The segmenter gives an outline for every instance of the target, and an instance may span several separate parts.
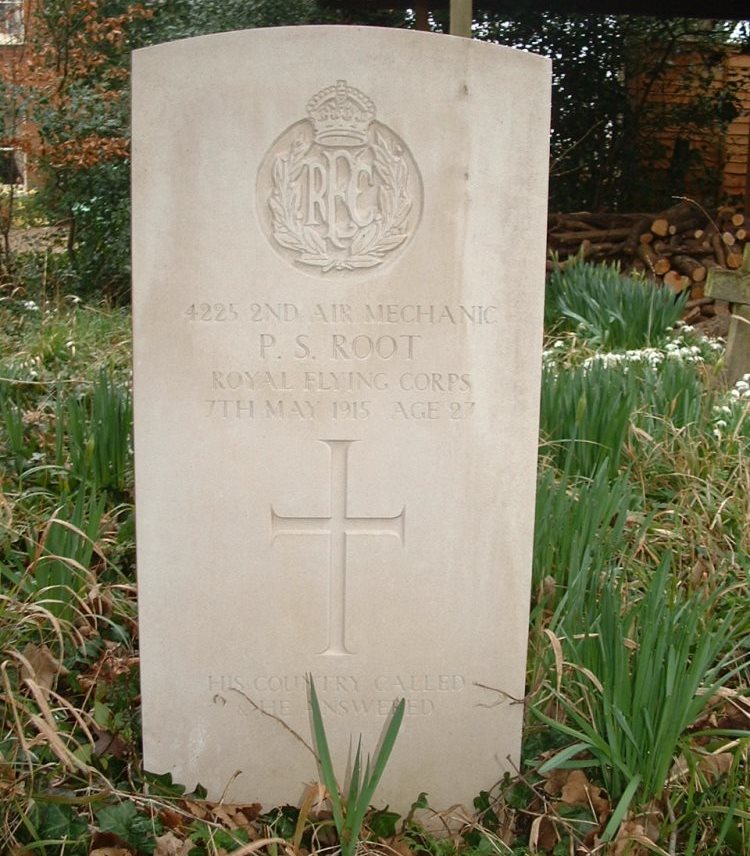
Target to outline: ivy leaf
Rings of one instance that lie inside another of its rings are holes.
[[[72,842],[87,832],[87,826],[86,821],[77,816],[70,805],[50,803],[39,806],[38,815],[35,820],[40,838],[50,841],[67,841]]]
[[[396,826],[400,818],[399,814],[395,812],[384,809],[371,814],[368,824],[373,833],[379,838],[383,839],[393,837],[396,833]]]
[[[131,802],[126,801],[115,805],[106,807],[96,812],[96,817],[99,828],[102,832],[109,832],[119,837],[133,848],[143,853],[152,854],[155,848],[155,835],[163,831],[160,822],[139,814],[135,805]]]

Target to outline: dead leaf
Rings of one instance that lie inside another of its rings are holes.
[[[732,764],[734,756],[726,751],[715,754],[703,755],[698,759],[697,767],[704,775],[709,783],[713,783],[722,776],[728,774]],[[690,768],[685,757],[681,754],[675,761],[670,772],[670,781],[685,781],[688,777]]]
[[[210,818],[210,808],[205,803],[201,803],[189,800],[185,800],[184,803],[186,810],[190,812],[194,817],[200,820],[205,820]]]
[[[238,807],[248,821],[252,823],[254,821],[259,817],[262,812],[262,805],[258,802],[250,804],[246,804]]]
[[[163,835],[156,837],[156,847],[154,852],[154,856],[186,856],[195,845],[189,839],[185,840],[178,838],[171,830]]]
[[[537,816],[532,823],[529,838],[529,846],[532,853],[540,851],[551,852],[558,842],[558,836],[554,825],[548,817],[544,816]]]
[[[232,830],[237,828],[237,823],[234,816],[235,815],[234,806],[217,804],[212,807],[212,812],[215,819],[223,824],[227,829]]]
[[[94,746],[94,756],[100,757],[106,754],[113,757],[118,758],[124,757],[127,751],[127,744],[117,735],[113,735],[106,731],[98,733]]]
[[[21,667],[21,675],[23,679],[32,678],[44,692],[52,689],[58,675],[67,675],[68,671],[54,656],[51,651],[46,645],[38,646],[33,643],[28,643],[21,654],[29,664],[30,669],[23,663]]]
[[[713,783],[722,776],[728,774],[731,768],[733,761],[733,755],[729,753],[719,753],[717,754],[703,756],[698,763],[698,767],[704,774],[708,782]]]
[[[587,807],[592,809],[597,818],[609,812],[610,804],[603,791],[597,786],[589,782],[583,770],[571,770],[566,782],[562,789],[560,798],[565,804]]]
[[[165,808],[159,812],[159,818],[164,826],[171,830],[178,829],[183,825],[184,817],[178,812],[168,808]]]
[[[551,771],[547,777],[544,786],[544,790],[549,796],[557,797],[561,794],[563,787],[569,775],[569,771],[557,768]]]
[[[398,856],[416,856],[414,851],[402,838],[397,838],[389,842],[389,850],[391,850]]]
[[[656,842],[659,838],[664,818],[663,810],[659,805],[658,801],[652,801],[646,806],[644,810],[633,818],[643,829],[645,838],[648,842]]]
[[[629,820],[622,823],[620,826],[614,843],[613,856],[643,856],[644,852],[644,848],[638,845],[638,841],[646,836],[642,825],[633,820]]]

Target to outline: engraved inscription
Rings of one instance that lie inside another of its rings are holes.
[[[242,363],[211,367],[207,395],[203,400],[203,417],[218,420],[316,422],[332,425],[380,419],[417,426],[444,423],[470,422],[483,411],[487,391],[477,387],[474,376],[462,368],[458,354],[454,365],[446,366],[443,352],[437,355],[430,327],[463,328],[479,341],[495,334],[501,321],[496,303],[439,304],[421,303],[316,303],[301,301],[200,303],[197,299],[184,313],[190,321],[229,321],[243,326],[247,333]],[[392,325],[404,326],[408,332],[395,329]],[[222,324],[211,324],[219,332]]]
[[[341,80],[315,94],[307,104],[308,119],[295,123],[279,137],[267,154],[258,172],[256,200],[260,220],[273,249],[300,270],[328,277],[376,267],[401,252],[419,223],[422,206],[422,183],[416,163],[404,142],[385,125],[375,120],[376,108],[370,97]]]
[[[354,534],[391,535],[397,537],[403,544],[405,521],[405,506],[398,514],[388,517],[355,517],[348,514],[347,504],[348,486],[348,462],[349,446],[357,440],[319,440],[329,447],[331,459],[330,502],[330,514],[322,517],[279,515],[271,506],[271,520],[272,540],[281,535],[299,535],[322,534],[329,537],[329,633],[328,644],[322,655],[345,655],[354,653],[347,649],[345,640],[346,616],[347,537]]]
[[[410,674],[336,675],[317,673],[314,678],[321,706],[325,713],[341,717],[352,715],[367,717],[385,717],[391,713],[399,695],[406,699],[406,716],[430,716],[451,699],[469,692],[469,682],[464,675],[447,672],[439,674],[414,673]],[[239,693],[251,701],[254,710],[280,717],[299,716],[310,711],[307,697],[308,677],[304,675],[259,674],[254,676],[230,674],[208,675],[208,690],[215,704],[225,706],[232,693]]]

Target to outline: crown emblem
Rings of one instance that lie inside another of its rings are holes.
[[[307,113],[313,125],[315,142],[327,146],[355,146],[364,145],[367,141],[369,127],[375,116],[375,106],[372,100],[359,90],[347,85],[346,80],[339,80],[335,85],[325,88],[312,97],[307,105]]]

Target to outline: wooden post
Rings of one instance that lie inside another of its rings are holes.
[[[450,0],[450,22],[449,33],[453,35],[471,38],[472,14],[472,0]]]
[[[745,248],[742,269],[738,271],[731,271],[715,268],[709,270],[705,294],[713,298],[728,301],[733,305],[726,354],[726,378],[731,385],[750,372],[750,243]]]
[[[420,31],[429,31],[429,13],[428,0],[416,0],[414,5],[415,13],[415,28]]]

